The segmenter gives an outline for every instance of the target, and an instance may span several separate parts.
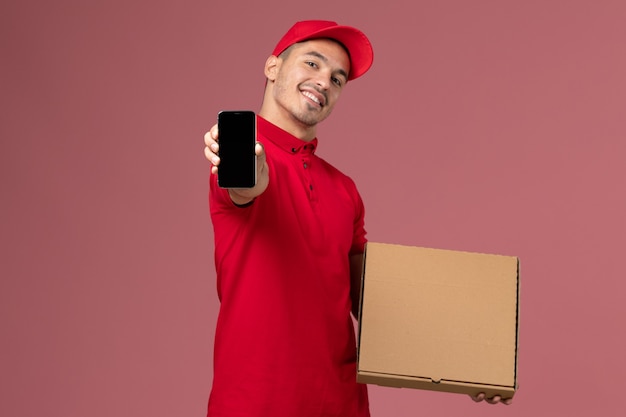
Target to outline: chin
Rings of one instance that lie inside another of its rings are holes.
[[[326,118],[325,116],[321,117],[317,116],[313,117],[311,115],[305,114],[303,115],[295,115],[296,120],[297,120],[302,124],[306,126],[314,126]]]

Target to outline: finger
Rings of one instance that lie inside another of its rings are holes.
[[[205,133],[204,138],[205,145],[209,146],[210,144],[215,143],[218,141],[218,130],[217,125],[213,125],[209,131]]]
[[[258,157],[264,156],[265,154],[264,146],[260,142],[256,142],[255,147],[255,155]]]
[[[204,149],[205,156],[208,161],[215,166],[219,166],[220,160],[219,158],[207,145]]]
[[[215,140],[214,140],[210,131],[209,131],[205,133],[204,138],[204,142],[205,146],[209,147],[212,143],[215,143]]]
[[[486,401],[490,404],[496,404],[501,401],[501,396],[497,395],[493,396],[495,397],[490,398],[486,398]]]
[[[513,400],[512,398],[507,398],[500,401],[502,402],[502,403],[506,405],[511,405]]]
[[[266,156],[265,152],[264,147],[260,142],[256,142],[255,149],[255,154],[257,157],[257,163],[258,169],[262,170],[265,164],[266,160]]]
[[[485,394],[484,393],[480,393],[475,396],[471,396],[472,400],[474,400],[476,402],[480,402],[484,400],[485,396]]]
[[[211,133],[207,132],[204,137],[204,142],[206,147],[214,153],[217,154],[218,151],[219,153],[219,145],[212,137]]]

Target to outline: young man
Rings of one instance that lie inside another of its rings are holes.
[[[278,43],[263,67],[267,80],[263,102],[257,118],[257,185],[249,189],[222,189],[217,184],[216,175],[219,169],[218,127],[214,126],[205,136],[205,156],[212,163],[209,199],[215,238],[215,257],[218,295],[221,303],[215,337],[213,385],[208,406],[208,417],[311,417],[315,416],[364,417],[370,416],[366,386],[356,383],[356,345],[351,315],[358,308],[362,259],[365,242],[363,203],[352,180],[315,154],[318,143],[316,125],[330,115],[347,83],[367,72],[373,62],[373,50],[367,37],[360,30],[328,21],[303,21],[295,24]]]
[[[266,87],[262,105],[258,114],[257,185],[250,189],[222,189],[217,186],[216,175],[219,168],[217,127],[213,127],[205,137],[207,159],[213,164],[209,197],[214,230],[218,293],[221,303],[215,338],[213,385],[207,414],[212,417],[301,417],[326,416],[359,417],[369,416],[366,385],[356,384],[356,345],[350,312],[358,305],[361,259],[365,242],[363,203],[352,180],[317,156],[316,125],[330,115],[348,81],[363,75],[372,65],[373,53],[369,40],[359,30],[327,21],[305,21],[296,23],[279,42],[265,64]]]

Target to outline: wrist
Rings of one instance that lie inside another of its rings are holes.
[[[254,197],[247,197],[249,196],[242,195],[237,191],[233,189],[229,189],[228,192],[229,195],[231,200],[236,206],[241,207],[246,207],[250,205],[254,200]]]

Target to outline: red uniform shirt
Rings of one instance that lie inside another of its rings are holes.
[[[213,385],[208,410],[209,417],[369,417],[366,385],[356,384],[356,344],[351,315],[349,255],[363,252],[365,240],[363,203],[352,180],[315,154],[317,139],[307,144],[258,116],[258,139],[265,147],[269,169],[270,181],[267,190],[250,205],[243,208],[234,206],[227,191],[218,187],[215,176],[211,177],[209,198],[215,238],[215,260],[217,272],[217,290],[221,302],[215,338]]]

